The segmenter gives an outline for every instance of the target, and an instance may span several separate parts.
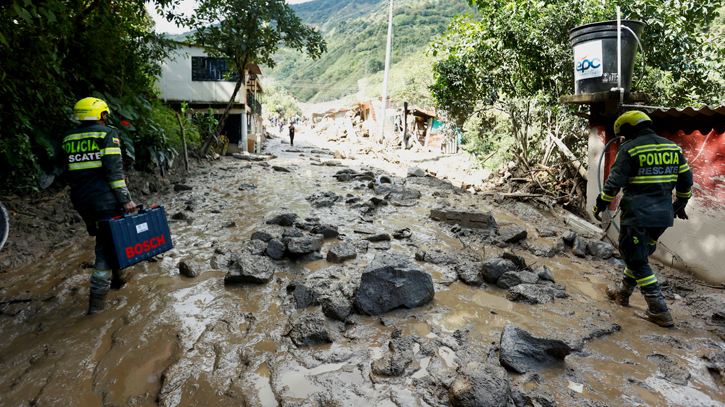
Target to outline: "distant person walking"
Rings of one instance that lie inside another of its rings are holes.
[[[290,122],[289,128],[289,132],[290,144],[292,146],[294,145],[294,141],[295,129],[294,123]]]

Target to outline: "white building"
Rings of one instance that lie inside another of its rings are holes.
[[[182,102],[186,102],[191,110],[186,112],[190,119],[193,110],[199,113],[206,113],[209,107],[221,116],[227,106],[236,85],[236,78],[229,78],[225,59],[209,57],[204,47],[180,42],[180,48],[174,51],[171,58],[162,64],[162,73],[156,84],[162,93],[158,97],[172,108],[179,109]],[[256,64],[248,63],[245,70],[245,87],[239,91],[235,99],[221,134],[226,136],[230,142],[228,153],[236,152],[238,146],[240,150],[253,151],[256,143],[261,143],[263,139],[261,112],[261,106],[257,97],[264,92],[258,77],[263,72]]]

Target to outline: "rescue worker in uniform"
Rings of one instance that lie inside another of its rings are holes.
[[[631,111],[621,115],[614,124],[615,135],[624,136],[626,140],[619,149],[609,177],[593,208],[594,216],[599,220],[601,214],[622,188],[623,196],[619,205],[621,209],[619,245],[619,251],[626,265],[622,279],[618,286],[609,286],[606,290],[607,296],[621,306],[629,306],[629,298],[638,285],[648,305],[645,318],[665,328],[674,325],[655,275],[648,263],[648,256],[654,253],[658,239],[668,227],[673,226],[674,217],[688,219],[685,208],[690,197],[693,183],[693,174],[679,146],[655,133],[651,128],[652,120],[645,114],[639,111]],[[672,189],[675,189],[676,201],[672,202]]]
[[[122,215],[121,206],[126,213],[135,211],[136,207],[126,186],[122,165],[122,159],[118,131],[114,128],[107,126],[110,111],[106,103],[100,99],[88,97],[76,102],[73,110],[75,119],[81,121],[81,125],[75,129],[68,132],[63,140],[62,147],[67,158],[67,179],[71,189],[71,201],[85,222],[89,234],[96,237],[95,253],[96,257],[93,272],[90,279],[90,294],[88,315],[96,314],[102,310],[116,270],[112,270],[107,260],[111,246],[105,237],[98,235],[98,221]]]

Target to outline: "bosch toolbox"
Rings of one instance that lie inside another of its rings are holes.
[[[147,209],[141,209],[138,214],[119,216],[99,222],[100,232],[106,236],[113,246],[113,256],[107,260],[113,269],[123,269],[171,249],[173,246],[164,206],[155,206]]]

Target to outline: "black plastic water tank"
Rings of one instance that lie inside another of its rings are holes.
[[[605,21],[575,27],[569,31],[569,38],[574,51],[575,95],[608,91],[617,86],[618,81],[617,72],[617,21]],[[635,58],[637,51],[637,41],[627,29],[622,28],[622,59],[621,63],[622,75],[622,87],[629,93],[632,82]],[[632,20],[622,20],[621,24],[629,28],[636,33],[637,37],[641,37],[644,27],[644,22]]]

